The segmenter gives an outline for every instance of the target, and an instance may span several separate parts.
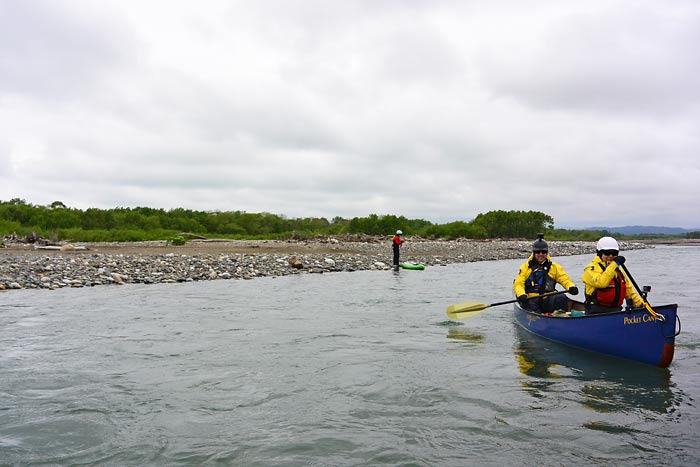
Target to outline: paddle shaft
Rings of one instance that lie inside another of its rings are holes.
[[[619,265],[625,273],[626,275],[632,283],[637,292],[643,300],[644,306],[655,319],[659,319],[663,321],[664,319],[663,315],[660,315],[653,310],[647,301],[642,294],[642,292],[633,277],[632,277],[624,263]]]
[[[569,291],[559,291],[557,292],[549,293],[536,296],[528,297],[527,296],[527,300],[542,298],[559,295],[567,293]],[[518,299],[513,299],[515,300],[511,300],[502,302],[495,303],[488,305],[490,307],[507,304],[514,303],[518,301]]]
[[[642,292],[634,279],[629,272],[627,268],[624,263],[623,263],[619,265],[620,267],[625,273],[632,283],[636,290],[640,296],[641,297]]]
[[[447,308],[447,313],[448,317],[458,319],[464,318],[469,316],[473,316],[484,311],[486,309],[490,307],[517,302],[518,300],[518,299],[494,303],[489,305],[487,304],[468,302],[452,305]],[[530,297],[528,297],[528,300],[539,298],[543,298],[567,293],[567,291],[561,291]]]

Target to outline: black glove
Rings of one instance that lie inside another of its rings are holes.
[[[527,295],[523,294],[519,296],[518,295],[517,299],[520,305],[524,307],[527,303]]]
[[[619,266],[624,264],[625,262],[625,257],[623,256],[618,256],[613,259],[613,261]]]
[[[579,289],[575,286],[573,286],[568,289],[568,293],[572,295],[578,295],[579,291]]]

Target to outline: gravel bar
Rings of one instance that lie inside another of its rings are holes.
[[[10,245],[0,249],[0,290],[43,289],[49,290],[67,287],[87,287],[103,285],[156,284],[226,279],[252,279],[258,277],[276,277],[297,274],[383,270],[391,269],[391,246],[389,240],[382,238],[365,239],[361,241],[348,241],[329,238],[315,241],[290,241],[215,240],[191,241],[182,246],[173,246],[163,242],[112,243],[79,243],[50,246]],[[531,250],[532,240],[465,240],[437,241],[407,238],[402,248],[401,260],[421,263],[429,267],[444,266],[449,264],[521,258],[525,261]],[[552,257],[595,253],[595,242],[582,242],[548,241],[550,253]],[[645,243],[621,243],[622,250],[649,248]]]

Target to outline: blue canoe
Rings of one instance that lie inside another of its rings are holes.
[[[669,367],[674,355],[675,337],[680,331],[680,322],[677,316],[677,304],[652,307],[657,314],[663,315],[664,320],[655,320],[649,312],[642,308],[610,313],[578,316],[552,316],[524,310],[516,302],[514,309],[517,323],[525,329],[541,337],[564,344],[582,349],[616,357],[632,360],[661,367]]]

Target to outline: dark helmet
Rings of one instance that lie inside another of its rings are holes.
[[[548,246],[547,242],[543,239],[544,235],[543,233],[538,233],[537,237],[538,237],[536,241],[534,241],[532,245],[532,249],[533,251],[544,250],[548,250]]]

